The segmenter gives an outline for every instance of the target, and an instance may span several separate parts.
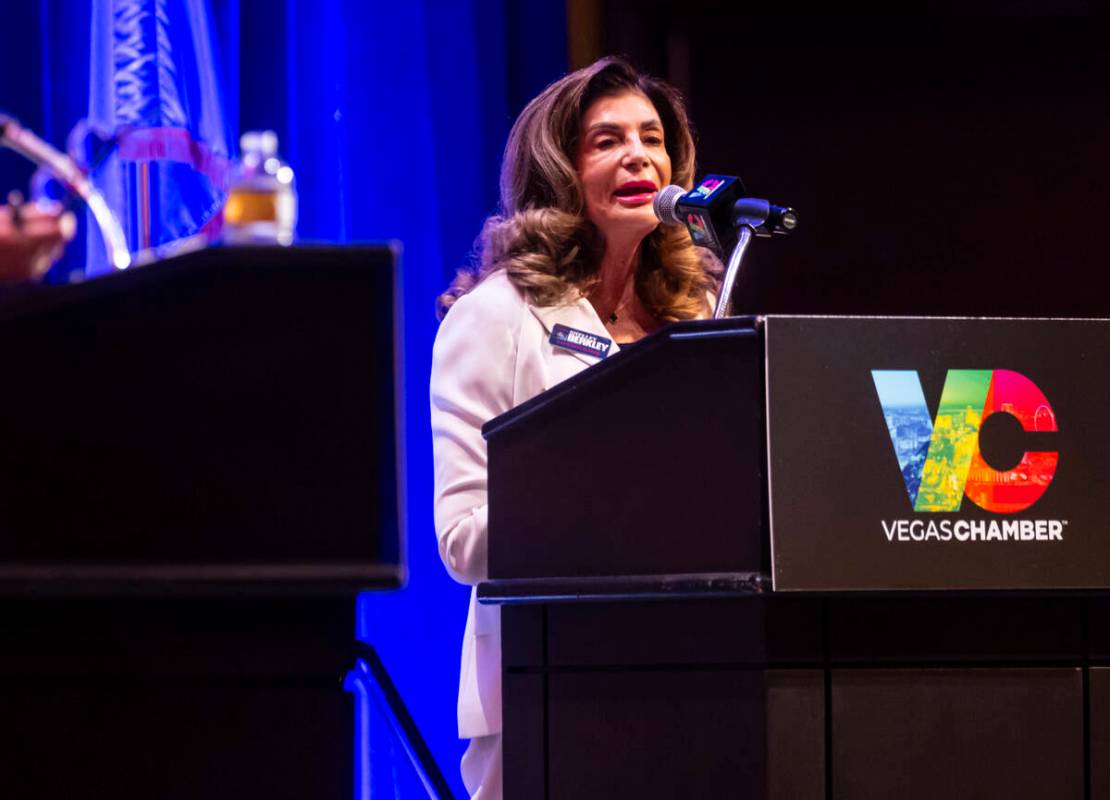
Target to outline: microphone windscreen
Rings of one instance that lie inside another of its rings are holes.
[[[684,224],[677,210],[677,202],[687,191],[680,186],[674,185],[668,185],[658,191],[653,201],[653,210],[658,219],[664,224],[677,225]]]

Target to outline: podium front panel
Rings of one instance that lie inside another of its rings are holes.
[[[0,490],[4,535],[0,540],[0,591],[175,591],[233,586],[351,593],[361,588],[398,586],[403,578],[398,472],[395,254],[388,247],[217,248],[67,286],[0,294],[0,353],[9,387],[1,419]]]
[[[1103,378],[1110,365],[1110,321],[1062,320],[768,317],[765,322],[771,545],[775,591],[1110,588],[1110,413],[1110,385]]]
[[[765,567],[765,471],[761,339],[748,320],[677,323],[608,358],[490,422],[483,428],[489,452],[489,575],[493,579],[674,574],[708,572],[754,572]]]

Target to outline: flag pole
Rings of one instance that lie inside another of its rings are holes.
[[[151,220],[150,197],[150,162],[142,159],[138,164],[139,168],[138,193],[140,220],[140,250],[145,251],[151,248]]]

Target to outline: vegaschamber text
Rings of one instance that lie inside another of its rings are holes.
[[[884,536],[888,542],[926,542],[930,541],[963,543],[978,542],[1062,542],[1068,521],[1056,519],[986,520],[946,520],[897,519],[893,520],[880,520]]]

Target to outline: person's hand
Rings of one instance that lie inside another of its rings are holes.
[[[9,198],[10,205],[0,207],[0,281],[10,282],[17,281],[38,280],[63,253],[66,243],[72,239],[76,230],[76,220],[71,212],[63,211],[56,205],[37,203],[23,205],[17,194],[13,193]]]

